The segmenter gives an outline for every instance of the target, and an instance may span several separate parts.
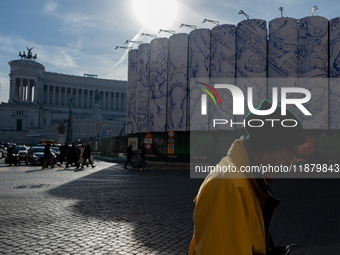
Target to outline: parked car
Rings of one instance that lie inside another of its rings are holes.
[[[7,149],[4,145],[0,145],[0,159],[3,158],[5,158],[7,153]]]
[[[25,163],[33,165],[34,164],[42,164],[44,160],[44,151],[45,147],[41,146],[34,146],[30,148],[29,148],[27,153]],[[52,155],[52,160],[55,165],[56,163],[56,156],[52,149],[51,151]]]
[[[60,149],[59,147],[54,146],[52,147],[51,148],[51,149],[54,153],[56,156],[56,163],[60,163],[61,162]]]
[[[20,145],[16,146],[16,147],[19,152],[19,161],[25,161],[26,159],[26,157],[28,149],[25,145]]]

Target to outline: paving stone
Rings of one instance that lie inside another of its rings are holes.
[[[0,170],[0,232],[0,254],[66,254],[113,255],[122,254],[130,255],[145,254],[149,255],[158,254],[164,255],[187,254],[192,235],[193,227],[192,215],[194,207],[193,199],[196,195],[202,180],[189,178],[188,170],[169,170],[155,169],[148,171],[122,171],[120,167],[113,166],[105,169],[90,170],[86,173],[77,174],[70,172],[52,170],[27,173],[16,168],[9,171]],[[339,254],[340,232],[340,218],[337,214],[340,210],[340,196],[338,189],[340,182],[336,180],[274,180],[273,194],[281,199],[281,203],[275,215],[271,229],[272,234],[277,244],[288,244],[296,242],[302,247],[291,254],[305,254],[312,255],[312,247],[324,245],[327,255]],[[7,187],[21,185],[44,185],[37,189],[12,189]],[[337,253],[331,252],[337,249]]]

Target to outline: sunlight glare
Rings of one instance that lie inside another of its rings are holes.
[[[177,16],[178,8],[176,0],[134,0],[133,3],[134,12],[141,23],[146,27],[150,29],[167,29],[176,20]]]

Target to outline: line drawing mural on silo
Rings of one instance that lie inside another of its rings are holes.
[[[172,35],[169,39],[169,51],[168,74],[168,92],[167,115],[167,131],[186,131],[187,119],[187,109],[188,101],[187,103],[188,91],[188,34],[178,34]]]
[[[236,60],[236,69],[237,85],[243,92],[245,96],[247,93],[247,88],[250,87],[253,89],[253,104],[256,109],[263,99],[267,98],[267,80],[266,82],[267,74],[267,36],[266,21],[259,19],[248,19],[237,24],[237,37]],[[240,115],[235,117],[238,122],[243,121],[245,116],[240,116]],[[245,104],[245,115],[247,115],[249,111]],[[241,125],[237,125],[237,130],[244,127]]]
[[[210,29],[196,29],[191,31],[189,35],[189,85],[188,98],[189,106],[187,128],[188,130],[193,131],[208,130],[209,125],[208,120],[208,114],[204,115],[201,114],[202,106],[203,105],[201,101],[202,97],[202,84],[209,84],[210,68]],[[206,101],[207,113],[209,112],[209,96]]]
[[[236,45],[236,25],[228,25],[224,24],[224,25],[215,26],[211,32],[211,82],[212,86],[215,84],[231,84],[235,85],[236,69],[235,63]],[[223,104],[221,105],[216,103],[212,100],[210,100],[210,109],[209,116],[210,120],[215,119],[233,119],[232,108],[232,96],[229,90],[225,89],[215,89],[220,97]],[[229,125],[218,125],[213,128],[213,122],[209,120],[209,130],[234,130],[234,128]]]
[[[138,48],[138,70],[137,93],[137,126],[139,133],[143,133],[148,131],[148,121],[149,99],[149,93],[150,71],[150,44],[141,44]]]
[[[154,132],[166,132],[166,116],[167,82],[167,74],[168,52],[168,38],[158,38],[151,41],[150,69],[150,79],[149,102],[149,131]]]
[[[330,37],[329,47],[330,47],[329,51],[330,75],[330,129],[338,129],[340,126],[340,18],[335,18],[330,20],[329,39]]]
[[[269,22],[268,56],[268,99],[273,103],[272,89],[274,87],[278,88],[278,103],[281,104],[281,94],[280,92],[282,87],[298,87],[298,49],[299,45],[298,40],[298,23],[297,19],[291,18],[278,18]],[[286,107],[295,114],[300,110],[290,104]]]
[[[136,113],[137,91],[137,77],[138,55],[138,51],[136,50],[132,50],[128,52],[128,80],[127,101],[127,113],[126,122],[127,134],[131,134],[136,133],[138,132],[137,128],[136,119],[137,118]]]
[[[328,48],[328,20],[325,18],[317,16],[310,17],[306,17],[299,20],[299,86],[308,89],[311,93],[311,100],[304,105],[311,112],[312,116],[306,116],[300,111],[297,112],[297,116],[302,123],[303,127],[307,129],[328,129]]]

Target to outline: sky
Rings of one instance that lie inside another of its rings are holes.
[[[7,102],[9,97],[9,78],[10,68],[8,62],[19,59],[19,52],[27,51],[27,47],[32,49],[33,55],[37,54],[36,61],[44,65],[46,71],[81,76],[85,73],[98,75],[99,78],[104,78],[120,80],[127,80],[127,54],[128,50],[120,47],[130,47],[137,49],[139,44],[128,41],[148,43],[154,38],[141,33],[167,37],[172,35],[167,32],[160,32],[160,30],[172,30],[178,33],[189,33],[192,29],[186,26],[180,28],[180,24],[192,25],[198,28],[211,28],[215,25],[210,22],[203,22],[204,19],[217,21],[221,24],[231,24],[235,25],[246,18],[238,13],[241,9],[252,18],[264,19],[268,22],[281,16],[278,7],[284,7],[283,16],[299,19],[311,15],[313,6],[319,7],[313,14],[330,19],[338,17],[340,13],[340,3],[336,0],[320,0],[316,1],[300,0],[236,0],[110,0],[0,0],[0,102]]]

